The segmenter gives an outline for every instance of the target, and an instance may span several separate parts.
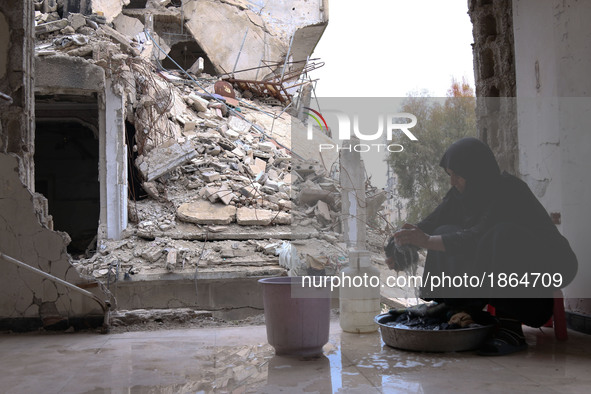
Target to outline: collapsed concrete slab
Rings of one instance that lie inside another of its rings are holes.
[[[304,61],[310,55],[321,36],[328,21],[327,4],[312,3],[304,0],[266,4],[263,9],[252,2],[207,0],[195,1],[185,2],[185,12],[190,18],[185,24],[214,65],[218,74],[232,73],[238,78],[248,80],[261,79],[270,72],[267,68],[262,72],[256,68],[261,66],[261,59],[270,62],[282,63],[290,53],[289,61]],[[306,62],[299,62],[290,71],[301,70]],[[282,69],[278,64],[275,69]],[[296,36],[292,43],[292,35]],[[290,52],[290,42],[292,47]]]
[[[121,14],[113,19],[113,23],[115,30],[129,37],[134,37],[143,32],[144,30],[144,25],[139,19],[131,17]]]
[[[273,223],[278,224],[291,224],[291,216],[284,212],[280,212],[264,209],[257,209],[242,207],[237,210],[236,216],[236,220],[239,225],[250,226],[266,226]]]
[[[181,204],[177,210],[177,215],[178,219],[187,222],[199,224],[208,224],[221,225],[228,224],[234,221],[236,216],[236,207],[217,204],[213,204],[208,201],[199,200],[195,202]]]
[[[152,150],[145,156],[140,156],[136,161],[136,165],[139,170],[145,179],[149,182],[161,176],[196,157],[197,153],[189,140],[182,145],[176,142],[172,141],[170,143],[162,145]]]
[[[192,1],[187,4],[185,10],[186,14],[192,16],[185,24],[200,46],[207,54],[219,74],[232,72],[236,64],[236,71],[259,66],[260,59],[284,59],[287,53],[286,45],[266,31],[261,17],[249,10],[229,3],[212,0],[204,0],[202,1]],[[256,76],[256,69],[238,74],[241,78],[253,80]],[[242,54],[236,63],[238,53]],[[245,45],[240,50],[242,41]],[[245,32],[247,36],[244,41]]]

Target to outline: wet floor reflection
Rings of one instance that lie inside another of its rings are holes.
[[[308,358],[276,356],[272,347],[265,342],[263,328],[254,327],[220,333],[213,331],[205,331],[143,336],[118,336],[105,340],[79,339],[75,336],[47,338],[47,345],[39,338],[13,338],[2,348],[4,360],[3,392],[132,393],[346,393],[406,392],[433,393],[452,390],[459,385],[467,392],[476,391],[482,387],[497,387],[499,375],[503,377],[507,392],[532,391],[544,394],[543,384],[552,383],[559,387],[587,377],[589,346],[578,346],[575,336],[565,343],[555,341],[553,333],[529,331],[526,336],[531,348],[525,353],[511,357],[489,359],[477,356],[474,352],[444,353],[427,353],[403,351],[386,346],[378,333],[360,335],[337,332],[332,334],[320,357]],[[22,347],[38,340],[39,344],[34,351],[24,352]],[[57,366],[55,360],[61,360],[69,366],[66,370]],[[18,374],[24,368],[31,379]]]
[[[272,357],[269,361],[268,368],[267,384],[257,392],[273,394],[282,392],[334,393],[332,383],[330,359],[326,356],[321,354],[321,356],[309,358],[303,358],[276,356]]]

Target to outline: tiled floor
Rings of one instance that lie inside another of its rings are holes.
[[[331,324],[330,342],[324,347],[324,356],[313,361],[274,356],[274,350],[267,344],[265,326],[142,332],[106,335],[84,333],[74,334],[20,334],[0,336],[0,393],[203,393],[214,392],[243,393],[247,392],[276,393],[318,392],[389,393],[588,393],[591,389],[591,336],[569,331],[569,341],[556,343],[552,329],[525,329],[530,348],[525,352],[504,357],[488,358],[468,352],[442,354],[405,352],[384,346],[378,333],[365,335],[343,333],[336,321]]]

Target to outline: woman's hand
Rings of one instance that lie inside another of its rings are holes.
[[[428,244],[430,236],[424,233],[421,229],[414,225],[406,223],[402,227],[402,229],[398,230],[394,235],[397,244],[402,245],[412,245],[417,247],[422,248],[428,249],[429,244]]]
[[[445,247],[441,235],[430,236],[422,231],[421,229],[414,225],[406,223],[402,227],[402,229],[393,234],[397,244],[402,245],[412,245],[429,250],[440,251],[445,251]]]

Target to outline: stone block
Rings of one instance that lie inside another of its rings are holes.
[[[292,202],[289,200],[281,199],[278,201],[278,205],[284,209],[289,210],[293,209],[292,208]]]
[[[230,129],[240,134],[244,134],[248,132],[251,128],[251,124],[244,120],[236,116],[231,116],[228,121],[228,125]]]
[[[139,56],[139,51],[131,46],[131,40],[126,36],[120,33],[114,29],[105,24],[100,26],[98,31],[111,38],[113,42],[120,44],[121,48],[129,53],[134,56]],[[88,18],[87,21],[91,21]]]
[[[208,108],[209,102],[208,100],[204,99],[197,95],[193,93],[189,95],[189,97],[192,101],[192,105],[195,110],[199,112],[207,112]]]
[[[236,140],[240,137],[240,133],[231,129],[229,129],[224,133],[226,137],[227,137],[232,140]]]
[[[277,181],[279,177],[279,176],[276,170],[274,169],[269,169],[269,171],[267,173],[268,179],[269,179],[273,181]]]
[[[67,26],[69,25],[69,23],[67,19],[62,19],[60,20],[59,20],[42,24],[35,27],[35,33],[36,35],[40,35],[49,33],[63,29]]]
[[[245,186],[240,189],[240,193],[244,196],[248,198],[250,198],[254,196],[257,192],[257,189],[253,186]]]
[[[273,211],[264,209],[257,209],[242,207],[237,210],[236,216],[236,220],[239,225],[260,225],[264,226],[270,224],[277,213]]]
[[[279,212],[277,215],[277,212],[272,221],[273,224],[277,224],[290,225],[292,224],[292,215],[289,213],[283,212]]]
[[[330,192],[322,189],[303,188],[300,193],[299,200],[300,204],[314,205],[320,200],[327,202],[330,206],[334,202]]]
[[[210,171],[202,173],[202,177],[208,182],[213,182],[220,179],[221,177],[219,173],[214,171]]]
[[[266,186],[272,189],[276,192],[280,191],[279,190],[279,185],[277,182],[270,180],[272,179],[267,179],[264,184],[264,186]]]
[[[154,246],[143,250],[141,254],[141,257],[150,262],[155,262],[159,260],[162,256],[163,254],[163,250],[159,247]]]
[[[200,200],[195,202],[182,204],[177,210],[177,217],[182,221],[199,224],[228,224],[234,221],[236,217],[236,207],[210,203],[209,201]]]
[[[212,162],[211,165],[212,168],[219,172],[223,172],[228,169],[228,164],[224,163],[216,162]]]
[[[156,200],[160,200],[160,196],[159,191],[158,191],[154,182],[143,182],[142,187],[147,194],[151,197]]]
[[[138,19],[121,14],[113,19],[113,24],[116,30],[121,33],[129,37],[134,37],[144,31],[144,24]]]
[[[224,139],[220,139],[217,143],[224,149],[229,151],[233,151],[236,147],[234,143],[231,141],[227,139],[223,138]]]
[[[318,201],[315,208],[315,213],[316,217],[322,224],[326,224],[330,222],[331,222],[330,210],[328,206],[325,202],[321,201]]]
[[[259,150],[263,151],[264,152],[270,152],[274,150],[275,149],[275,145],[271,142],[270,141],[266,141],[264,142],[260,142],[258,145]]]
[[[150,151],[145,157],[141,156],[136,159],[136,166],[147,181],[151,181],[161,176],[196,157],[197,153],[193,147],[192,142],[188,141],[181,145],[175,142],[171,144],[164,144]]]
[[[217,193],[219,189],[219,188],[211,186],[209,186],[201,190],[204,192],[199,194],[203,194],[209,201],[213,203],[217,201],[218,197]]]
[[[196,126],[197,122],[192,120],[185,120],[184,125],[183,123],[184,132],[190,132],[194,130]]]
[[[258,158],[256,158],[253,164],[250,165],[250,168],[255,175],[257,175],[261,173],[261,172],[265,172],[267,163],[263,160]]]
[[[236,198],[236,196],[232,191],[232,190],[227,187],[228,186],[224,184],[220,188],[217,193],[218,198],[226,205],[230,204],[230,202]]]
[[[70,25],[74,30],[78,30],[81,27],[86,26],[86,20],[85,16],[79,13],[70,13],[68,16],[68,20]]]
[[[246,155],[245,154],[243,150],[238,147],[234,149],[231,152],[235,154],[237,157],[242,158]]]
[[[265,185],[260,188],[260,191],[268,195],[272,195],[276,193],[276,190]]]
[[[176,265],[177,259],[177,254],[178,254],[176,249],[170,249],[168,252],[166,260],[166,268],[168,272],[170,272],[174,271]]]

